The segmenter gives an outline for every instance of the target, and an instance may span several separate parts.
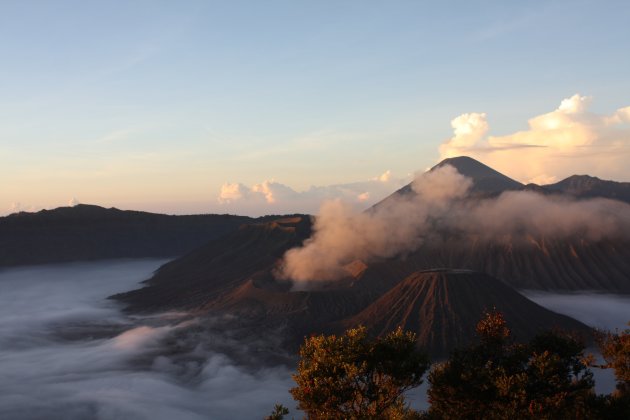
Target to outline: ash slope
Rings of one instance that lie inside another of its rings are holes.
[[[381,336],[399,326],[417,334],[419,345],[425,348],[433,355],[442,355],[454,348],[470,342],[475,338],[475,327],[481,313],[495,308],[503,313],[517,340],[528,340],[539,332],[554,328],[589,335],[589,327],[569,317],[551,312],[526,298],[502,282],[485,274],[467,270],[438,269],[413,273],[361,312],[340,324],[345,328],[360,325],[366,326],[371,334]]]
[[[275,220],[270,222],[242,225],[238,230],[219,239],[212,241],[190,253],[161,267],[147,283],[147,287],[114,296],[114,298],[129,304],[132,309],[142,311],[178,309],[197,309],[223,297],[253,278],[264,276],[272,278],[275,265],[287,250],[300,245],[310,234],[311,224],[309,216],[295,216]],[[274,287],[287,291],[290,284],[274,283]]]

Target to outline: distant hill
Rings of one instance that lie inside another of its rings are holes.
[[[570,195],[579,198],[607,198],[626,202],[630,204],[630,183],[626,182],[619,182],[599,179],[599,178],[586,175],[573,175],[557,183],[543,186],[543,188],[549,191],[559,193]]]
[[[81,204],[73,207],[63,207],[52,210],[44,210],[34,213],[21,212],[0,218],[0,266],[7,266],[119,258],[162,257],[173,257],[183,255],[213,239],[235,230],[244,223],[251,223],[256,220],[245,216],[219,215],[172,216],[136,211],[125,211],[114,208],[107,209],[98,206]]]

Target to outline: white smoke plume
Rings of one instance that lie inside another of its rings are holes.
[[[374,259],[401,256],[415,251],[426,241],[440,241],[442,231],[459,237],[515,243],[530,238],[577,238],[594,241],[610,238],[628,238],[630,234],[630,205],[607,199],[576,200],[559,196],[547,196],[529,191],[516,191],[506,192],[495,198],[465,200],[473,181],[459,173],[452,166],[446,165],[417,176],[411,186],[415,193],[397,194],[367,212],[358,212],[340,201],[325,202],[315,220],[312,236],[302,246],[286,252],[280,272],[280,277],[298,282],[339,279],[349,273],[344,267],[357,260],[368,263]]]
[[[469,235],[496,241],[502,238],[513,240],[530,237],[562,239],[576,237],[590,241],[599,241],[605,239],[627,238],[630,231],[630,205],[618,201],[603,199],[576,200],[561,196],[547,196],[529,191],[508,191],[493,199],[487,199],[461,206],[455,206],[448,211],[453,215],[447,228],[455,228]]]
[[[323,204],[315,221],[313,236],[305,242],[303,247],[290,250],[285,254],[281,277],[304,281],[317,279],[330,280],[342,276],[345,272],[343,267],[357,259],[368,260],[378,257],[390,257],[405,251],[411,251],[421,244],[428,224],[435,215],[443,212],[448,203],[464,196],[472,182],[460,174],[451,166],[445,166],[418,177],[411,185],[416,194],[402,195],[393,200],[387,200],[375,208],[373,212],[357,212],[350,206],[339,200],[328,201]]]

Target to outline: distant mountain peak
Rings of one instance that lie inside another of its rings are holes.
[[[496,196],[505,191],[520,190],[525,189],[524,185],[506,176],[484,164],[468,156],[461,156],[457,157],[449,158],[443,160],[429,170],[430,172],[447,165],[454,167],[460,174],[472,179],[472,186],[470,191],[477,196]],[[408,194],[415,194],[411,183],[401,188],[370,208],[370,211],[377,208],[397,196],[404,196]]]
[[[446,165],[452,166],[461,174],[473,180],[473,191],[492,194],[500,193],[507,190],[519,190],[523,189],[524,185],[514,180],[484,164],[468,156],[461,156],[457,157],[449,158],[443,160],[432,168],[431,171]]]

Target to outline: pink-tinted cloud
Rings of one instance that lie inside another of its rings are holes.
[[[441,158],[465,155],[480,159],[490,166],[523,182],[550,183],[571,175],[587,173],[596,176],[623,180],[628,178],[627,163],[630,153],[630,106],[619,109],[608,115],[602,115],[591,112],[588,108],[593,99],[577,94],[563,100],[555,110],[532,118],[528,122],[529,129],[502,136],[488,135],[490,130],[485,113],[469,113],[461,115],[450,122],[454,130],[454,135],[440,146]]]

